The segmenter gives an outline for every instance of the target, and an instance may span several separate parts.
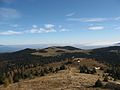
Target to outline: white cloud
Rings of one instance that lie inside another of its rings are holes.
[[[39,26],[35,25],[32,25],[33,28],[37,28]]]
[[[64,28],[63,27],[62,25],[61,25],[58,26],[59,32],[67,32],[71,30]]]
[[[57,32],[65,32],[69,31],[69,30],[62,27],[62,25],[59,29],[59,25],[57,26],[56,26],[52,24],[46,24],[42,27],[38,27],[37,25],[32,25],[31,29],[27,30],[24,29],[26,28],[20,28],[23,30],[21,31],[9,30],[0,32],[0,35],[12,35],[25,34],[31,34],[29,33],[34,34],[44,33]],[[15,27],[18,27],[18,24],[10,24],[9,26],[17,28]],[[19,30],[21,29],[19,28],[18,28]],[[56,30],[56,28],[57,28],[57,29]]]
[[[103,30],[104,28],[104,26],[91,26],[87,28],[90,30]]]
[[[109,20],[106,18],[69,18],[66,20],[70,21],[74,21],[87,22],[101,22]]]
[[[75,12],[73,12],[66,15],[67,16],[69,17],[75,15]]]
[[[78,44],[78,42],[75,43],[75,41],[72,45],[76,46],[80,46],[80,45],[84,47],[85,45],[85,47],[88,46],[89,47],[90,46],[94,47],[92,46],[96,47],[97,45],[97,47],[102,46],[111,46],[117,44],[115,43],[119,43],[119,40],[108,40],[106,39],[102,40],[92,40],[94,41],[86,40],[88,41],[84,40],[80,42],[82,43]]]
[[[94,42],[88,43],[84,46],[101,46],[104,45],[102,46],[108,45],[109,45],[109,46],[114,44],[116,42],[114,41],[98,41]]]
[[[55,27],[54,29],[55,25],[51,24],[45,24],[44,27],[40,28],[37,27],[37,25],[33,25],[32,29],[27,32],[34,33],[43,33],[56,32]]]
[[[0,31],[0,35],[15,35],[22,34],[22,32],[13,31],[11,30],[7,30],[9,31],[1,32]]]
[[[42,28],[40,28],[41,31],[46,33],[51,32],[55,32],[57,31],[53,28],[48,29]]]
[[[32,29],[31,28],[30,33],[45,33],[52,32],[56,32],[56,30],[54,29],[47,29],[43,28],[35,29],[36,28]]]
[[[86,22],[99,22],[112,21],[116,21],[120,20],[120,17],[116,17],[108,18],[102,18],[98,17],[96,18],[68,18],[67,21],[73,21]]]
[[[0,8],[0,20],[6,20],[18,18],[21,16],[19,12],[15,9],[11,8]]]
[[[43,26],[47,29],[54,28],[55,25],[51,24],[46,24]]]
[[[56,32],[68,32],[69,30],[65,28],[64,28],[60,25],[56,26],[52,24],[45,24],[44,27],[38,27],[37,25],[33,26],[32,25],[32,29],[26,31],[26,33],[39,33],[37,34],[41,33],[45,33]],[[57,30],[56,28],[57,26]]]
[[[70,30],[63,28],[59,30],[61,31],[59,32],[66,32],[70,31]]]
[[[27,31],[29,34],[29,32],[32,33],[36,33],[40,30],[33,28],[32,29]]]

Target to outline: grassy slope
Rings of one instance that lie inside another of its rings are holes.
[[[39,49],[37,52],[31,53],[34,55],[49,56],[55,56],[60,55],[64,53],[71,53],[80,52],[85,53],[89,51],[85,50],[87,51],[83,50],[69,50],[55,47],[53,47],[51,48],[42,49],[47,52],[39,52]]]
[[[27,80],[19,82],[20,83],[13,84],[6,88],[1,87],[0,90],[92,90],[96,90],[96,88],[92,88],[91,86],[93,86],[95,82],[99,77],[98,75],[87,74],[83,74],[79,73],[79,70],[74,67],[70,66],[69,65],[67,70],[59,71],[58,73],[50,74],[46,76],[36,78],[31,80]],[[106,90],[104,89],[97,89],[99,90]],[[88,88],[89,86],[89,89]]]

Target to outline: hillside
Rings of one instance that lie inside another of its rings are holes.
[[[0,90],[19,90],[17,89],[22,90],[98,90],[96,89],[101,90],[111,90],[109,89],[99,88],[95,88],[93,87],[97,79],[101,77],[96,74],[85,74],[79,73],[79,71],[76,67],[70,66],[68,66],[66,70],[59,71],[58,73],[49,74],[45,76],[36,78],[34,79],[29,80],[21,81],[18,83],[17,83],[10,85],[6,88],[5,88],[1,86]],[[101,79],[102,81],[102,78]]]
[[[98,75],[90,75],[91,72],[92,73],[94,72],[90,70],[94,70],[93,68],[97,67],[101,68],[102,72],[102,73],[101,77],[105,72],[109,74],[110,78],[112,78],[116,80],[117,79],[119,80],[120,71],[119,67],[120,59],[120,48],[119,46],[115,46],[100,48],[95,49],[91,50],[85,50],[70,46],[65,46],[61,47],[57,46],[52,46],[54,47],[50,47],[41,49],[36,49],[26,48],[26,49],[10,53],[1,53],[0,56],[0,85],[7,84],[7,82],[10,83],[15,83],[19,84],[22,80],[23,84],[25,80],[28,84],[29,87],[29,82],[35,78],[35,82],[39,83],[39,84],[45,86],[42,84],[48,84],[48,88],[50,88],[50,87],[53,89],[56,87],[52,87],[53,85],[50,84],[50,86],[48,82],[52,82],[53,81],[53,84],[57,83],[64,86],[63,83],[54,81],[54,80],[49,81],[47,78],[50,78],[47,76],[51,75],[51,79],[54,74],[54,78],[63,79],[67,73],[65,72],[74,72],[73,73],[70,77],[74,77],[76,79],[72,79],[73,84],[74,82],[74,80],[79,80],[79,78],[83,76],[84,79],[84,74],[78,74],[79,69],[77,68],[82,68],[83,70],[83,71],[87,77],[86,78],[94,77],[93,84],[94,80],[99,79],[95,77],[98,77]],[[39,79],[42,81],[41,78],[45,75],[44,79],[46,79],[45,83],[39,82],[36,81],[36,78],[40,77]],[[60,71],[66,68],[64,67],[66,66],[70,66],[68,65],[72,63],[72,67],[69,68],[62,73],[58,73],[63,71]],[[16,87],[16,84],[10,87],[11,88],[12,88]],[[60,78],[60,75],[63,75],[64,77],[62,78]],[[70,83],[70,88],[73,88],[73,85],[72,87]],[[80,84],[81,80],[80,81],[80,82],[76,84],[76,85]],[[66,84],[64,88],[68,88],[69,89],[69,87],[66,87]],[[91,82],[88,81],[91,86]],[[24,87],[24,83],[23,86],[25,89],[27,86]],[[90,73],[89,74],[86,75],[86,73]],[[68,78],[65,80],[68,81]],[[85,81],[87,84],[86,80],[82,80]],[[55,72],[59,72],[57,73],[55,74]],[[85,69],[87,70],[84,71],[84,69]],[[77,85],[75,88],[78,87]],[[69,75],[69,73],[68,73],[68,77]],[[69,83],[67,82],[66,82],[65,83]],[[42,88],[44,87],[39,87]],[[85,88],[87,87],[82,87]],[[92,88],[94,87],[89,87]]]
[[[111,47],[106,47],[102,48],[94,49],[91,51],[91,55],[98,60],[101,61],[109,63],[117,64],[120,63],[120,46],[109,46]]]
[[[54,47],[50,47],[39,50],[39,49],[35,51],[37,52],[32,53],[32,55],[45,56],[54,56],[61,55],[67,53],[72,53],[79,52],[83,52],[83,50],[75,47],[69,46],[60,46],[62,47],[58,46],[52,46]]]
[[[54,47],[50,47],[42,49],[31,49],[29,48],[22,50],[11,53],[1,53],[0,56],[0,62],[1,66],[5,66],[3,67],[7,68],[6,65],[9,66],[10,66],[14,64],[16,65],[31,64],[29,63],[33,64],[37,63],[42,64],[56,62],[56,61],[59,62],[66,59],[67,58],[93,58],[101,62],[108,63],[113,63],[118,64],[120,61],[120,46],[114,46],[101,48],[90,50],[85,50],[69,46],[60,47],[58,46],[52,46]]]

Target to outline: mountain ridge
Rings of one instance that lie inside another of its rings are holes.
[[[88,50],[81,49],[71,46],[53,46],[51,47],[39,49],[34,49],[28,48],[21,50],[20,50],[13,52],[9,52],[9,54],[7,53],[1,53],[0,55],[0,59],[3,60],[14,60],[12,61],[19,59],[20,56],[21,58],[21,60],[26,60],[26,57],[28,60],[28,58],[31,59],[29,57],[34,58],[36,58],[36,62],[37,61],[39,57],[58,57],[59,55],[59,58],[64,57],[64,59],[67,58],[71,58],[73,57],[78,58],[82,57],[80,58],[95,58],[96,60],[108,63],[116,63],[120,62],[120,46],[111,46],[107,47],[99,48]],[[31,60],[31,62],[33,62],[32,59]]]

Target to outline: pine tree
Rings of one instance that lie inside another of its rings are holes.
[[[95,85],[93,86],[98,87],[102,87],[103,85],[100,79],[98,79],[95,83]]]

